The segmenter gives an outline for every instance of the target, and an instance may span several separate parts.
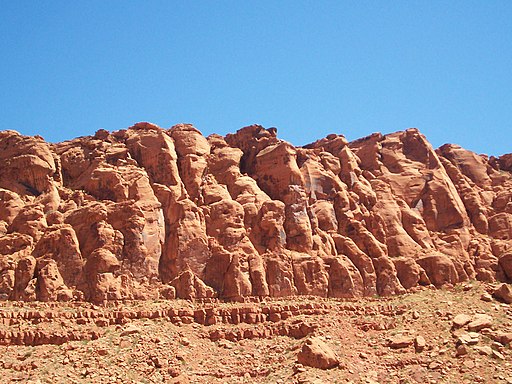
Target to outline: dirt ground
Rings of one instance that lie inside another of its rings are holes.
[[[0,306],[0,382],[47,383],[467,383],[512,383],[512,354],[510,341],[512,329],[512,306],[497,301],[488,294],[494,287],[477,282],[467,284],[445,289],[422,288],[413,293],[389,298],[353,299],[327,299],[307,297],[288,299],[264,299],[243,303],[168,301],[113,303],[100,308],[83,302],[66,304],[2,302]],[[313,335],[326,343],[339,358],[338,367],[324,370],[297,363],[297,356],[306,340]]]

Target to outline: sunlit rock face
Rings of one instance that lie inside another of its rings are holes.
[[[0,131],[0,297],[8,300],[86,300],[100,303],[110,300],[159,298],[172,290],[180,298],[219,298],[241,300],[247,296],[315,295],[325,297],[350,297],[400,294],[419,285],[443,286],[475,278],[485,281],[511,281],[512,227],[512,154],[490,158],[447,143],[436,151],[416,128],[387,135],[375,134],[349,143],[342,135],[333,134],[301,148],[279,139],[275,128],[267,129],[255,124],[223,137],[216,135],[205,137],[192,125],[180,124],[166,130],[150,123],[138,123],[129,128],[111,133],[102,129],[92,136],[50,145],[40,137],[25,137],[14,131]]]

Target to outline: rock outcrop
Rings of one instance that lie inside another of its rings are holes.
[[[277,131],[253,124],[225,137],[214,135],[205,138],[195,127],[183,123],[166,130],[149,123],[140,123],[116,132],[99,131],[94,135],[51,145],[39,137],[26,137],[14,131],[0,131],[0,298],[16,300],[79,300],[96,301],[174,297],[190,299],[219,297],[238,301],[247,296],[315,295],[325,297],[349,297],[400,294],[419,285],[452,285],[471,279],[512,282],[512,154],[489,158],[448,143],[435,151],[417,128],[386,135],[376,134],[351,142],[335,134],[300,148],[277,138]]]

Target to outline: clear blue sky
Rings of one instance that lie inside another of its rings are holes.
[[[512,151],[512,1],[473,0],[339,1],[129,1],[42,1],[0,0],[0,129],[14,129],[25,134],[39,134],[51,142],[94,133],[99,128],[115,130],[127,127],[138,121],[151,121],[165,128],[184,121],[192,123],[206,135],[213,133],[225,134],[253,123],[278,127],[278,136],[300,146],[331,133],[341,133],[351,140],[379,131],[386,133],[417,126],[436,147],[448,142],[459,144],[476,152],[498,155]]]

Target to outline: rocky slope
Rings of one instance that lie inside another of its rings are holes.
[[[463,283],[448,289],[415,288],[405,295],[374,298],[342,299],[312,297],[266,298],[248,303],[216,302],[202,303],[198,300],[151,300],[131,302],[110,302],[105,307],[82,302],[55,303],[3,301],[0,310],[0,382],[33,384],[108,383],[224,384],[229,383],[316,384],[335,383],[358,384],[392,384],[435,383],[468,384],[481,383],[512,384],[512,306],[497,302],[490,295],[499,283]]]
[[[375,134],[349,143],[343,136],[334,134],[301,148],[276,138],[276,130],[251,125],[225,137],[214,135],[205,138],[194,126],[181,124],[166,130],[149,123],[139,123],[129,128],[111,133],[101,130],[94,135],[56,144],[47,143],[40,137],[25,137],[13,131],[0,131],[0,294],[4,299],[52,301],[86,300],[102,304],[105,300],[218,297],[237,301],[247,296],[268,296],[313,295],[325,297],[350,297],[400,294],[418,285],[446,285],[476,279],[488,282],[512,280],[512,153],[497,158],[478,155],[453,144],[435,150],[415,128],[387,135]]]

